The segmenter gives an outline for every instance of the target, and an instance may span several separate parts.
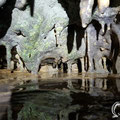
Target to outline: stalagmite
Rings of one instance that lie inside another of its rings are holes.
[[[81,58],[82,68],[82,72],[85,72],[85,65],[84,67],[85,63],[84,58]]]
[[[104,21],[100,21],[100,23],[102,28],[102,32],[104,35],[105,29],[105,25]]]
[[[15,64],[13,60],[11,60],[10,69],[10,70],[14,70],[14,64]]]
[[[18,61],[17,64],[17,69],[21,71],[25,71],[24,64],[23,62],[18,54],[16,54],[15,57]]]

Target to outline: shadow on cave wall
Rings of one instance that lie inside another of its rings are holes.
[[[0,38],[4,37],[7,32],[7,31],[11,24],[12,18],[12,11],[14,8],[14,7],[16,0],[7,0],[5,4],[1,7],[0,8]]]
[[[120,0],[110,0],[110,7],[116,7],[120,6]]]
[[[7,31],[11,25],[11,22],[13,18],[12,17],[12,12],[15,7],[15,2],[16,4],[17,0],[6,0],[6,3],[1,7],[0,8],[0,39],[4,37],[6,35]],[[27,0],[27,3],[24,9],[22,9],[23,11],[26,7],[27,6],[29,5],[30,7],[30,15],[33,16],[34,14],[34,4],[35,0]]]
[[[120,46],[120,42],[118,37],[116,33],[113,31],[111,31],[111,41],[112,41],[111,45],[110,58],[111,59],[112,59],[113,66],[112,64],[113,73],[116,74],[117,74],[116,64],[119,53]],[[111,58],[115,58],[113,59]]]
[[[6,52],[6,47],[4,45],[0,45],[0,69],[3,69],[7,67]]]
[[[79,13],[80,9],[79,11],[79,6],[80,0],[67,0],[61,1],[63,0],[58,0],[58,1],[62,6],[66,12],[69,18],[68,33],[67,39],[67,43],[68,53],[71,53],[72,52],[74,40],[75,36],[76,36],[76,44],[77,48],[76,48],[78,51],[82,43],[82,38],[84,37],[84,33],[85,29],[83,29],[81,25],[81,21]],[[76,32],[76,35],[75,34]]]

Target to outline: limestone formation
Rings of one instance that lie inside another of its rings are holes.
[[[6,0],[0,0],[0,7],[2,7],[6,2]]]
[[[15,7],[19,9],[23,9],[27,3],[27,0],[16,0]]]
[[[30,72],[36,74],[39,72],[41,65],[52,65],[53,67],[62,68],[64,72],[70,72],[75,70],[72,67],[73,64],[78,64],[78,72],[99,72],[97,73],[105,72],[120,73],[120,69],[115,65],[119,63],[120,39],[120,4],[119,0],[109,1],[102,1],[98,0],[98,3],[94,0],[74,0],[76,1],[68,0],[63,1],[59,0],[31,0],[31,2],[28,0],[23,0],[3,1],[1,0],[0,3],[0,45],[4,45],[6,49],[6,54],[3,55],[6,56],[7,66],[8,69],[13,69],[13,65],[16,59],[11,51],[16,46],[16,52],[19,56],[18,63],[15,64],[21,63],[20,67],[24,67]],[[21,70],[24,68],[20,68]]]
[[[110,3],[110,0],[98,0],[98,7],[101,14],[104,14],[105,10],[109,7]]]

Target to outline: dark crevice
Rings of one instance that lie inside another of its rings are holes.
[[[116,7],[120,6],[120,0],[110,0],[110,7]]]
[[[101,28],[101,24],[96,20],[92,20],[92,22],[91,22],[93,25],[96,31],[97,35],[97,41],[98,39]]]
[[[0,38],[4,37],[7,32],[7,31],[11,24],[12,18],[12,11],[14,8],[14,7],[16,0],[7,0],[5,4],[1,7],[0,8]]]
[[[20,35],[24,37],[26,37],[22,31],[20,30],[16,30],[15,33],[17,36],[21,36]]]
[[[117,73],[116,64],[117,58],[119,54],[119,47],[120,47],[119,43],[120,45],[119,40],[117,34],[113,31],[111,31],[111,42],[112,40],[111,46],[110,59],[111,60],[113,65],[112,66],[113,73],[116,74]]]
[[[75,33],[74,29],[74,25],[70,25],[68,26],[68,30],[67,43],[68,53],[72,53],[71,52],[73,48],[74,38]]]
[[[6,47],[4,45],[0,45],[0,69],[4,69],[7,68],[7,64],[6,55]]]
[[[79,74],[80,73],[82,72],[82,64],[80,59],[77,59],[77,65]]]

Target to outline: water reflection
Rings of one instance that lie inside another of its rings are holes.
[[[2,116],[1,120],[112,120],[112,116],[111,109],[112,106],[115,102],[120,100],[120,79],[116,78],[109,78],[111,77],[105,78],[87,78],[83,77],[82,79],[67,79],[61,82],[62,81],[42,81],[37,78],[33,80],[22,81],[18,84],[16,86],[12,91],[12,94],[8,93],[10,94],[7,96],[11,96],[11,99],[6,97],[8,102],[0,100],[0,116]],[[10,90],[0,89],[1,92],[3,90],[4,94],[5,92]],[[71,84],[72,87],[68,87],[68,84]],[[6,88],[8,87],[3,87]]]
[[[13,93],[10,92],[9,85],[7,84],[0,84],[0,120],[7,120],[7,116],[8,118],[7,114],[8,116],[7,111],[8,109],[10,104],[11,94]]]

